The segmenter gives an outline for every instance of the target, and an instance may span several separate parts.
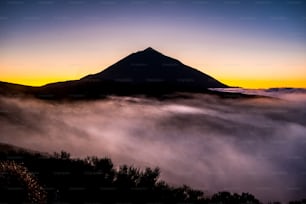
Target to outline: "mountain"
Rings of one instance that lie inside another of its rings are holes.
[[[5,82],[1,82],[0,80],[0,95],[7,95],[11,96],[20,95],[32,95],[32,93],[38,88],[29,86],[17,84]]]
[[[150,47],[144,50],[134,53],[128,56],[101,72],[93,75],[86,76],[81,80],[99,80],[110,81],[125,82],[135,84],[162,83],[167,83],[175,85],[181,87],[191,86],[195,87],[208,88],[218,88],[225,87],[227,86],[211,77],[195,69],[190,67],[183,64],[179,61],[175,59],[169,57],[162,54]]]
[[[137,94],[155,96],[159,96],[165,94],[180,92],[209,92],[207,88],[226,88],[227,86],[212,77],[184,64],[177,60],[170,57],[166,56],[150,47],[147,49],[133,53],[122,59],[99,73],[86,76],[78,80],[54,83],[39,87],[29,87],[28,89],[23,86],[19,87],[16,85],[0,84],[0,93],[7,92],[7,90],[13,90],[14,93],[19,90],[24,94],[33,94],[40,98],[61,98],[65,97],[74,98],[100,98],[109,95],[133,95]]]

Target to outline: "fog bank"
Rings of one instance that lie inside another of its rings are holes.
[[[51,152],[64,150],[71,153],[75,157],[84,157],[88,155],[105,156],[110,157],[116,165],[127,164],[139,167],[149,166],[153,167],[157,166],[161,168],[162,179],[176,185],[187,184],[194,188],[199,188],[210,193],[223,190],[238,192],[249,192],[262,200],[275,200],[284,201],[298,199],[306,196],[306,111],[305,94],[300,93],[302,99],[288,100],[262,98],[252,99],[221,99],[217,97],[204,95],[194,95],[189,99],[180,99],[164,101],[151,100],[142,98],[112,97],[106,100],[85,102],[65,103],[49,103],[42,101],[11,98],[0,98],[0,142],[7,143],[44,152]]]

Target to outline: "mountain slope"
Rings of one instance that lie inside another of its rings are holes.
[[[14,96],[15,95],[31,95],[36,88],[36,87],[27,86],[18,84],[11,83],[5,82],[1,82],[0,80],[0,95]]]

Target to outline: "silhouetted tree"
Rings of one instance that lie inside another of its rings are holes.
[[[140,173],[139,180],[137,181],[137,185],[138,187],[142,187],[153,188],[155,186],[160,174],[160,169],[158,168],[153,169],[153,170],[150,168],[146,168],[145,171]]]
[[[59,152],[61,153],[54,152],[54,156],[55,158],[66,159],[70,159],[70,155],[71,157],[70,153],[63,151]]]
[[[229,192],[223,191],[225,192],[220,192],[213,195],[211,199],[211,203],[230,204],[234,203],[239,204],[259,204],[260,202],[252,195],[248,193],[243,193],[240,195],[236,193],[232,194]]]
[[[306,199],[303,199],[299,201],[292,201],[288,203],[290,204],[306,204]]]

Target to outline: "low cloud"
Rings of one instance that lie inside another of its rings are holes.
[[[285,93],[291,100],[261,98],[255,99],[226,99],[205,95],[194,95],[190,98],[164,101],[151,100],[142,98],[114,97],[100,101],[65,103],[53,103],[36,100],[9,98],[0,98],[0,142],[11,144],[45,152],[51,152],[64,150],[69,152],[76,157],[84,157],[89,155],[104,156],[112,158],[116,165],[128,164],[140,167],[148,166],[161,168],[163,179],[175,185],[187,184],[194,188],[199,188],[210,193],[223,190],[238,192],[249,192],[263,200],[275,200],[286,201],[305,197],[306,187],[306,106],[304,93],[299,93],[299,97]]]

